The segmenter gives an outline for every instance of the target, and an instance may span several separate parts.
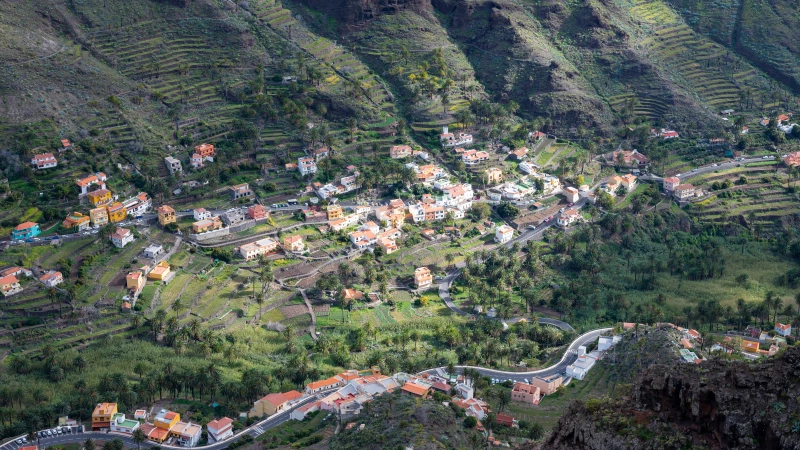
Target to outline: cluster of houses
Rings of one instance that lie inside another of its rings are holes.
[[[700,193],[692,184],[686,183],[681,183],[681,180],[677,177],[668,177],[663,180],[663,188],[665,192],[671,194],[675,200],[680,202],[687,201]]]
[[[361,186],[357,181],[357,177],[359,176],[359,172],[355,171],[352,175],[342,176],[337,183],[328,183],[324,184],[317,182],[312,183],[306,190],[308,191],[315,192],[320,199],[327,200],[333,197],[346,194],[359,188]]]
[[[242,245],[233,250],[237,252],[247,261],[259,258],[276,252],[282,248],[286,254],[301,254],[305,252],[306,248],[305,244],[301,235],[290,235],[283,238],[281,246],[274,238],[266,237],[253,242]]]
[[[26,278],[33,278],[34,274],[31,270],[20,267],[11,267],[0,271],[0,293],[4,297],[9,297],[24,291],[19,279]],[[58,271],[52,270],[44,273],[38,277],[38,281],[47,288],[51,288],[63,283],[64,279],[62,273]]]
[[[410,157],[417,157],[426,161],[430,159],[430,156],[427,152],[419,150],[414,150],[408,145],[397,145],[389,148],[390,158],[395,159],[402,159]]]
[[[223,228],[241,224],[248,220],[258,221],[267,219],[269,216],[269,212],[263,205],[257,204],[253,204],[246,207],[229,209],[218,215],[214,215],[209,211],[204,208],[197,208],[192,211],[193,215],[192,234],[199,235],[223,229]],[[170,207],[163,212],[163,220],[161,210],[159,210],[159,223],[165,225],[175,221],[174,210]],[[234,186],[231,189],[238,192],[244,190],[252,192],[247,184]]]
[[[600,189],[606,192],[613,197],[617,195],[618,190],[623,187],[627,193],[631,192],[637,187],[637,177],[631,174],[626,174],[622,176],[614,175],[601,184]]]
[[[43,153],[41,154],[35,154],[31,160],[31,164],[35,170],[43,170],[57,167],[58,162],[53,153]],[[61,139],[61,147],[58,148],[58,152],[60,153],[74,148],[73,144],[67,139]]]
[[[602,359],[606,351],[612,347],[621,340],[621,335],[615,335],[611,336],[602,336],[598,337],[597,348],[587,354],[587,346],[580,346],[577,350],[577,357],[576,361],[569,365],[566,370],[566,376],[579,380],[583,380],[588,373],[598,360]],[[632,329],[636,324],[627,323],[623,325],[623,329]]]
[[[99,431],[104,430],[131,436],[137,430],[141,430],[148,441],[159,444],[175,445],[185,447],[194,447],[199,443],[202,433],[202,426],[191,422],[182,421],[179,413],[162,409],[148,422],[148,414],[146,410],[136,410],[132,418],[128,418],[125,414],[119,412],[117,403],[98,403],[92,413],[92,431]],[[233,436],[233,420],[229,418],[223,418],[209,422],[206,426],[209,441],[216,442],[222,441]]]
[[[777,129],[778,129],[786,134],[790,134],[795,126],[799,124],[795,123],[790,123],[793,113],[779,114],[775,119]],[[765,117],[758,122],[765,127],[769,125],[770,119]]]
[[[457,133],[459,134],[450,133],[448,127],[444,126],[440,135],[440,141],[444,147],[456,147],[470,145],[473,143],[473,135],[466,133]]]
[[[215,155],[215,148],[212,144],[204,143],[195,147],[190,161],[191,166],[196,169],[202,168],[205,164],[205,162],[213,162]]]

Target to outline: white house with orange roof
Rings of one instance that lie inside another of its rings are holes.
[[[677,177],[672,176],[674,177],[670,177],[664,178],[663,183],[663,187],[664,191],[668,192],[672,192],[675,188],[681,184],[681,180]]]
[[[215,442],[220,442],[233,436],[233,420],[224,416],[223,418],[211,421],[206,426],[210,438]]]
[[[77,180],[76,183],[80,190],[79,197],[86,196],[89,192],[89,188],[94,185],[100,186],[98,189],[106,189],[106,183],[107,177],[103,172],[99,172]]]
[[[557,220],[558,226],[565,228],[579,220],[581,217],[577,209],[567,209],[560,214]]]
[[[32,158],[31,163],[36,169],[40,170],[45,169],[52,168],[56,167],[58,163],[56,159],[52,153],[46,153],[42,154],[37,154]]]
[[[465,133],[460,133],[456,134],[450,133],[448,127],[444,126],[440,135],[440,140],[444,147],[453,147],[469,145],[473,143],[473,135]]]
[[[420,267],[414,270],[414,284],[417,289],[425,289],[430,287],[432,283],[432,276],[430,270],[426,267]]]
[[[792,335],[791,334],[792,329],[791,324],[789,324],[775,323],[775,332],[779,335],[784,337]]]
[[[6,297],[22,292],[22,288],[17,277],[14,275],[7,275],[0,278],[0,293],[5,297]]]
[[[495,235],[495,242],[502,244],[511,241],[513,238],[514,229],[506,224],[504,224],[499,227],[497,227]]]
[[[675,187],[673,191],[673,195],[676,199],[680,201],[682,200],[686,200],[695,196],[696,194],[696,188],[691,184],[681,184]]]
[[[305,251],[305,245],[303,239],[301,235],[293,235],[283,238],[283,248],[285,252],[292,253],[301,253]]]
[[[134,236],[132,232],[128,228],[117,227],[114,233],[110,237],[112,243],[115,247],[119,248],[123,248],[134,240]]]
[[[323,380],[312,382],[307,385],[305,390],[306,394],[312,395],[326,390],[335,388],[340,387],[344,385],[344,381],[340,378],[336,377],[330,377],[330,378]]]
[[[62,273],[58,271],[50,271],[39,277],[39,281],[43,283],[47,287],[54,287],[59,284],[63,283],[64,279]]]

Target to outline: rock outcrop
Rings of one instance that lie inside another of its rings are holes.
[[[603,399],[571,404],[550,437],[538,448],[547,449],[661,449],[684,448],[729,449],[800,449],[800,348],[791,347],[783,355],[756,363],[723,361],[707,361],[697,365],[650,365],[633,385],[631,396],[618,400]]]

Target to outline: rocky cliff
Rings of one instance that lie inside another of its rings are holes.
[[[602,399],[572,404],[552,434],[539,448],[546,449],[661,449],[684,448],[733,449],[800,449],[800,348],[792,347],[784,355],[757,363],[721,361],[707,361],[698,365],[653,365],[646,369],[634,384],[630,396],[619,400]]]

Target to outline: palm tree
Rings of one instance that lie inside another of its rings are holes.
[[[419,340],[420,342],[421,336],[418,330],[412,330],[410,333],[409,337],[414,341],[415,345],[415,352],[417,351]]]
[[[172,306],[172,307],[175,312],[176,319],[179,315],[179,311],[182,307],[183,305],[181,300],[179,296],[174,302]]]
[[[133,432],[132,437],[133,441],[137,444],[137,450],[141,450],[141,443],[145,441],[148,438],[140,428],[138,428]]]
[[[83,449],[86,450],[95,450],[95,445],[93,440],[91,439],[86,439],[83,444]]]

